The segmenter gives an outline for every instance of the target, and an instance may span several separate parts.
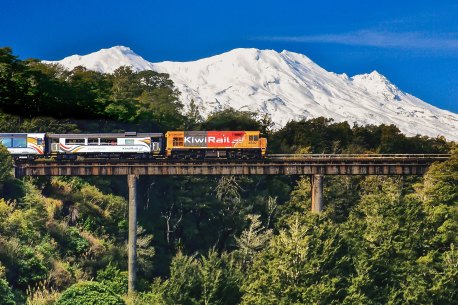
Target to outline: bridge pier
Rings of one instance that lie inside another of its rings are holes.
[[[323,180],[324,176],[320,174],[314,174],[316,175],[311,175],[311,185],[312,201],[312,205],[311,209],[313,213],[320,213],[323,209]]]
[[[135,292],[136,281],[137,261],[137,192],[138,176],[130,174],[127,177],[129,198],[128,199],[128,294],[130,295]]]

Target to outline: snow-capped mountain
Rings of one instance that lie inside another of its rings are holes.
[[[137,71],[144,70],[154,70],[159,72],[168,73],[181,93],[182,102],[186,105],[193,99],[205,115],[228,106],[241,110],[247,110],[270,114],[277,127],[284,126],[288,121],[323,116],[339,121],[356,122],[361,125],[370,124],[395,124],[405,133],[409,135],[419,134],[434,137],[442,135],[451,140],[458,140],[458,114],[439,109],[407,93],[403,92],[382,75],[376,72],[349,77],[345,74],[336,74],[325,70],[304,55],[287,51],[277,52],[273,50],[237,49],[218,55],[190,62],[170,62],[150,63],[126,47],[118,46],[82,56],[74,55],[52,63],[59,63],[69,69],[80,65],[92,70],[107,73],[111,73],[120,66],[127,65]]]

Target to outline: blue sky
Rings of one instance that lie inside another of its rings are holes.
[[[439,107],[458,113],[458,1],[415,1],[405,0],[389,1],[323,0],[319,1],[279,0],[248,1],[148,0],[141,1],[99,0],[1,0],[0,17],[2,28],[0,32],[0,46],[10,46],[21,59],[30,58],[57,60],[73,54],[85,54],[116,45],[126,45],[146,59],[154,62],[166,60],[181,61],[193,60],[221,53],[238,47],[251,47],[263,49],[288,50],[304,54],[329,71],[351,75],[370,72],[376,70],[383,74],[403,90]]]

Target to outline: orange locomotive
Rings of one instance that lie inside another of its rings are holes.
[[[260,137],[260,131],[169,131],[165,134],[166,140],[166,148],[165,152],[167,157],[178,158],[185,158],[200,159],[212,157],[217,158],[237,159],[244,158],[263,158],[266,153],[267,139]]]

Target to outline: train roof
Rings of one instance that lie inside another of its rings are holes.
[[[81,134],[48,134],[46,135],[50,138],[63,138],[70,139],[91,138],[138,138],[143,137],[141,138],[152,137],[162,137],[164,133],[142,133],[130,132],[126,132],[124,133],[103,133]]]
[[[12,138],[19,137],[36,136],[43,136],[46,134],[44,133],[0,133],[0,137],[5,137]]]

